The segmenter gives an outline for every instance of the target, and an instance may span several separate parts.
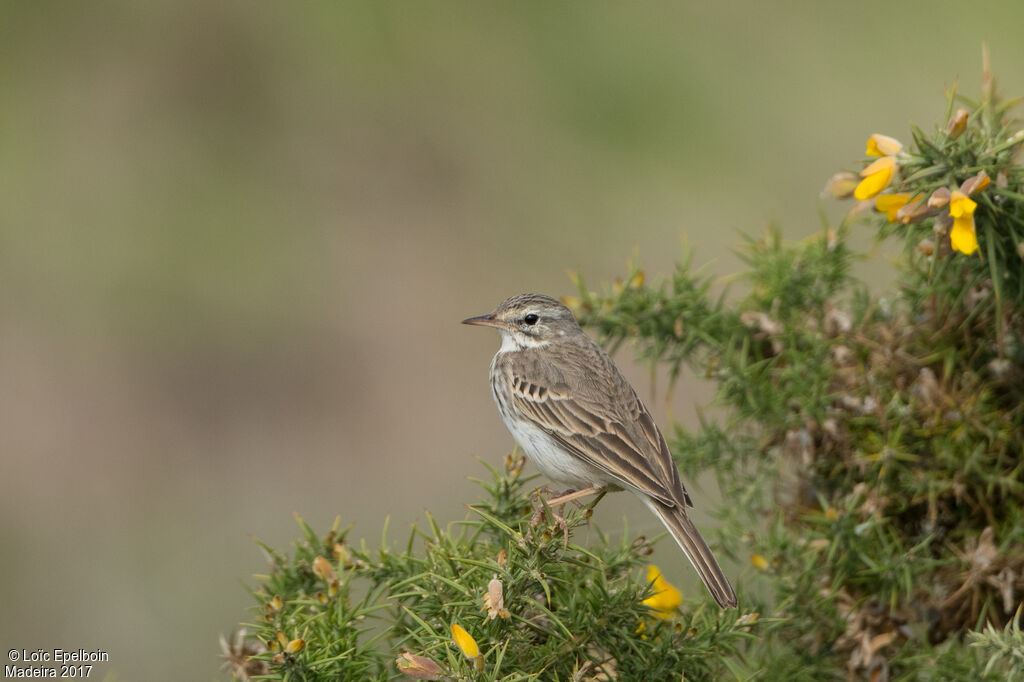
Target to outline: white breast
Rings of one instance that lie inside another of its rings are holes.
[[[567,450],[528,418],[515,413],[505,397],[499,394],[499,384],[494,375],[494,363],[492,362],[491,377],[492,394],[504,423],[518,445],[543,474],[554,482],[577,489],[603,484],[608,482],[592,467]],[[506,350],[499,350],[495,360],[502,354]]]
[[[518,445],[543,474],[554,482],[568,486],[574,489],[580,489],[604,483],[592,468],[570,453],[539,428],[520,419],[508,418],[503,414],[504,422]]]

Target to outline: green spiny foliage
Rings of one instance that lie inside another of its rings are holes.
[[[902,151],[892,182],[910,208],[901,215],[876,202],[879,215],[864,217],[865,201],[839,228],[789,247],[774,232],[744,246],[749,293],[733,304],[710,300],[708,281],[692,273],[688,258],[671,279],[651,287],[637,269],[599,295],[579,283],[580,297],[570,300],[582,322],[598,329],[609,345],[632,339],[643,357],[665,363],[675,378],[685,364],[718,383],[719,404],[729,408],[722,424],[706,420],[695,433],[678,428],[672,449],[687,472],[715,471],[726,495],[724,545],[737,553],[744,542],[757,569],[762,590],[773,595],[780,626],[770,632],[758,660],[767,679],[1005,679],[1024,654],[1014,632],[997,637],[1020,604],[1024,585],[1024,302],[1019,288],[1024,279],[1024,173],[1014,159],[1024,140],[986,78],[985,95],[958,119],[929,136],[915,128],[913,149]],[[898,291],[871,296],[851,278],[847,233],[866,221],[880,236],[900,235],[907,244]],[[958,227],[976,229],[980,248],[968,256],[952,247],[949,203],[929,208],[925,200],[944,186],[953,197],[976,200],[975,222]],[[986,644],[972,649],[963,643],[967,634]],[[750,532],[763,519],[762,532]]]
[[[614,542],[590,524],[590,507],[566,509],[562,518],[530,494],[521,470],[524,460],[508,458],[504,472],[493,470],[490,482],[479,481],[487,493],[468,519],[442,527],[429,515],[427,529],[414,529],[404,548],[394,549],[384,537],[378,550],[352,546],[338,524],[322,538],[300,520],[303,536],[290,555],[265,548],[271,569],[252,593],[257,602],[254,621],[244,625],[247,634],[224,648],[235,679],[326,680],[406,679],[400,669],[419,679],[473,680],[672,679],[717,680],[728,672],[745,679],[742,651],[755,630],[773,626],[771,621],[720,609],[706,601],[668,612],[657,611],[659,601],[644,603],[654,592],[643,569],[653,548],[642,536]],[[462,626],[479,646],[479,657],[468,658],[453,640],[451,624]],[[591,540],[586,547],[575,543],[580,534]],[[494,581],[500,581],[500,598],[493,593]]]
[[[988,653],[988,661],[986,665],[986,672],[1002,668],[1006,674],[1006,679],[1010,682],[1016,682],[1024,679],[1024,634],[1020,625],[1021,607],[1019,607],[1012,621],[1002,630],[997,630],[990,622],[985,628],[983,632],[969,632],[969,641],[971,646],[976,647]]]

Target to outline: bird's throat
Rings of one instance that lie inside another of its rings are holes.
[[[501,345],[497,353],[514,352],[543,347],[549,345],[550,341],[536,339],[527,335],[500,330],[501,340]]]

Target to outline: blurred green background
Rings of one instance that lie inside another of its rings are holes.
[[[217,636],[248,616],[243,583],[266,566],[250,534],[280,547],[297,536],[293,510],[323,530],[338,513],[361,536],[376,538],[387,514],[396,538],[429,507],[440,520],[459,519],[478,492],[466,477],[484,472],[474,454],[496,463],[512,445],[490,400],[486,376],[497,338],[457,323],[520,291],[572,294],[565,268],[579,269],[593,285],[622,273],[635,248],[649,274],[669,270],[685,237],[716,276],[736,273],[739,232],[757,233],[773,219],[795,240],[819,229],[819,209],[835,217],[848,207],[819,199],[826,178],[860,158],[867,134],[881,131],[909,142],[908,121],[931,127],[944,112],[944,90],[959,78],[962,92],[977,93],[983,40],[1006,95],[1024,93],[1022,3],[537,3],[262,3],[189,1],[172,3],[4,3],[0,8],[0,499],[0,643],[6,648],[100,648],[110,651],[110,670],[126,681],[217,678]],[[633,528],[656,534],[657,523],[628,499],[598,510],[599,523],[614,531],[628,512]],[[674,417],[689,423],[704,390],[683,385],[674,397]],[[646,396],[651,382],[624,350],[619,357]],[[668,424],[663,394],[656,399],[658,419]]]

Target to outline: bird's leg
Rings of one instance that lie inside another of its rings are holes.
[[[549,500],[543,500],[540,495],[541,490],[535,492],[535,501],[539,503],[531,521],[531,526],[536,527],[544,517],[545,513],[549,511],[556,528],[563,530],[564,540],[564,546],[567,547],[569,540],[569,527],[564,517],[554,511],[553,508],[589,495],[596,494],[597,496],[587,507],[588,512],[600,501],[609,490],[609,486],[594,486],[579,490],[567,490],[557,497]]]
[[[537,527],[545,516],[545,512],[547,508],[542,499],[543,495],[550,494],[551,491],[545,487],[534,490],[530,495],[530,503],[534,510],[530,520],[531,529]]]
[[[545,487],[534,491],[530,496],[531,503],[534,507],[534,512],[531,517],[530,522],[530,527],[535,528],[543,522],[546,516],[550,515],[551,519],[554,523],[555,527],[562,530],[564,538],[564,546],[567,547],[569,539],[569,527],[563,516],[560,515],[554,511],[549,503],[544,499],[544,495],[552,494],[551,490]]]
[[[586,506],[587,518],[589,519],[593,509],[603,498],[606,495],[610,492],[610,488],[606,486],[599,491],[594,499]]]
[[[599,494],[599,497],[589,506],[594,506],[607,492],[607,486],[593,486],[585,489],[571,491],[567,491],[561,495],[555,498],[547,500],[547,505],[550,507],[559,506],[571,501],[594,494]]]

